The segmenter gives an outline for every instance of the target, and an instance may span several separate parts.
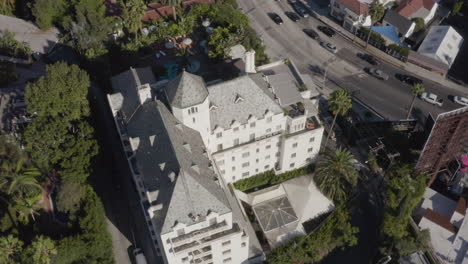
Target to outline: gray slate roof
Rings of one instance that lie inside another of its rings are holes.
[[[166,87],[166,91],[169,102],[172,106],[179,108],[185,108],[202,103],[206,99],[208,95],[208,91],[206,87],[205,83],[202,77],[190,73],[185,71],[185,70],[175,78],[168,83]]]
[[[118,102],[113,102],[114,106],[115,104],[122,105],[121,112],[125,120],[129,119],[135,111],[139,105],[138,91],[138,87],[144,84],[154,84],[156,81],[150,67],[146,67],[144,68],[132,68],[111,78],[111,82],[114,93],[111,97],[111,100],[120,101]],[[116,96],[115,92],[116,93],[119,93],[123,96]]]
[[[220,126],[226,129],[229,128],[234,120],[245,124],[251,115],[261,119],[265,114],[267,110],[276,114],[284,112],[275,100],[272,93],[268,90],[266,82],[263,79],[261,74],[254,74],[252,75],[247,75],[228,81],[219,83],[208,87],[210,103],[215,106],[210,110],[211,126],[213,130],[216,126]],[[239,96],[242,100],[236,100]]]
[[[390,9],[388,9],[385,14],[383,21],[387,22],[397,28],[399,33],[403,34],[403,35],[407,33],[413,23],[412,21],[402,16],[397,12],[394,11]]]
[[[156,211],[153,220],[158,233],[163,234],[169,232],[176,223],[194,224],[196,220],[190,216],[206,216],[210,210],[222,214],[232,211],[224,193],[221,188],[214,180],[216,176],[209,166],[210,162],[204,151],[203,142],[198,132],[179,123],[161,101],[152,101],[146,103],[139,108],[127,125],[127,132],[130,138],[139,137],[139,144],[135,154],[135,159],[138,169],[143,176],[145,186],[148,192],[158,192],[154,204],[163,204],[163,209]],[[171,182],[169,176],[173,172],[176,176],[174,182]]]

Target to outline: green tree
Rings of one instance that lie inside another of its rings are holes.
[[[68,37],[76,49],[82,54],[89,59],[105,54],[107,51],[105,44],[112,32],[113,26],[113,18],[106,16],[106,8],[103,1],[99,0],[77,0],[74,6],[73,19],[68,21],[64,26],[68,33]]]
[[[70,214],[74,214],[79,208],[80,204],[83,194],[83,187],[81,184],[74,181],[64,181],[59,188],[57,195],[57,209],[62,212],[65,212]]]
[[[122,0],[123,12],[122,16],[123,18],[123,24],[126,29],[129,33],[132,33],[135,37],[136,42],[138,42],[138,35],[141,30],[142,26],[141,18],[145,15],[145,12],[147,8],[145,4],[142,0]]]
[[[449,15],[453,16],[459,13],[462,7],[463,7],[464,1],[458,1],[454,4],[453,4],[451,12],[451,14]]]
[[[22,197],[25,194],[34,193],[34,191],[42,190],[42,186],[39,184],[37,179],[42,175],[36,168],[23,168],[23,163],[19,161],[17,169],[13,173],[9,173],[1,176],[0,183],[0,187],[6,190],[7,194],[11,195],[15,193],[20,193]]]
[[[92,263],[92,262],[88,255],[88,246],[86,242],[84,242],[80,235],[74,236],[66,237],[58,242],[58,247],[57,249],[58,253],[53,259],[52,263],[57,264],[63,264],[86,263]]]
[[[66,14],[66,11],[68,7],[68,2],[65,0],[36,0],[31,10],[33,15],[36,18],[35,22],[42,30],[46,30],[53,26],[53,24],[56,22],[61,25]]]
[[[50,264],[52,257],[57,254],[57,250],[55,244],[53,240],[47,237],[41,235],[35,238],[32,242],[30,246],[25,250],[24,254],[24,258],[27,263],[31,263],[31,259],[33,264]]]
[[[416,83],[412,85],[411,92],[413,96],[406,118],[407,119],[409,119],[411,115],[412,110],[414,106],[414,104],[416,97],[422,94],[425,90],[425,89],[422,83]]]
[[[16,0],[0,0],[0,14],[9,16],[13,16],[14,15]]]
[[[392,241],[396,241],[401,239],[408,235],[407,230],[412,211],[420,201],[425,191],[427,177],[423,174],[416,174],[411,166],[407,164],[403,164],[401,165],[397,165],[391,169],[386,173],[387,183],[387,188],[385,200],[384,217],[382,228],[383,234]]]
[[[372,26],[378,21],[380,21],[383,16],[385,12],[385,8],[384,7],[379,1],[375,0],[370,4],[369,10],[369,14],[371,18],[371,26]],[[366,49],[368,44],[371,34],[372,36],[372,30],[369,30],[369,31],[366,42]]]
[[[418,32],[425,29],[425,23],[423,18],[417,17],[415,18],[412,19],[412,20],[415,24],[414,32]]]
[[[180,5],[182,1],[183,0],[164,0],[165,4],[166,4],[172,7],[173,15],[174,22],[175,21],[177,21],[176,8],[177,6],[181,6]]]
[[[22,247],[24,243],[16,237],[12,235],[6,235],[8,236],[4,236],[0,237],[0,264],[14,264],[19,263],[19,258],[22,251]]]
[[[86,120],[89,116],[90,111],[87,95],[90,84],[88,74],[74,65],[69,66],[64,63],[58,63],[51,65],[47,65],[46,76],[27,86],[26,91],[26,96],[27,111],[32,114],[34,118],[23,134],[26,148],[35,162],[40,168],[56,170],[63,178],[83,183],[88,176],[92,157],[97,154],[97,145],[93,135],[93,129]]]
[[[336,202],[344,202],[357,184],[358,174],[352,163],[354,157],[348,150],[336,149],[335,151],[326,153],[325,155],[317,164],[316,172],[314,176],[314,180],[321,192],[331,199]]]
[[[15,199],[13,202],[13,209],[18,215],[16,218],[17,220],[25,225],[29,223],[29,217],[30,215],[34,222],[35,220],[34,214],[35,215],[39,213],[37,211],[42,207],[39,203],[42,197],[41,194],[39,194],[34,196],[32,195],[26,196],[28,197],[23,197],[19,199]]]
[[[344,89],[341,88],[332,93],[332,94],[328,101],[329,105],[329,110],[333,113],[334,117],[331,127],[325,142],[324,149],[326,149],[328,142],[329,139],[333,131],[338,115],[345,115],[349,110],[352,106],[352,102],[350,94]]]
[[[210,37],[208,44],[209,44],[209,58],[217,58],[222,59],[226,58],[227,55],[226,50],[236,44],[237,36],[233,33],[227,28],[221,27],[217,27],[213,32]]]

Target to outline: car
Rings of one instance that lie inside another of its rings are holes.
[[[431,104],[436,105],[440,107],[442,107],[443,103],[443,99],[438,99],[438,96],[435,94],[431,93],[423,92],[420,96],[421,99],[426,102]]]
[[[364,71],[380,80],[387,80],[389,79],[389,75],[385,73],[381,70],[374,68],[365,68]]]
[[[288,0],[289,3],[292,4],[297,2],[297,0]]]
[[[284,13],[286,14],[286,16],[293,21],[296,22],[300,20],[300,16],[293,12],[289,11],[288,11]]]
[[[336,33],[332,28],[325,26],[319,26],[316,28],[325,34],[330,37],[333,37]]]
[[[404,74],[396,74],[395,77],[399,80],[407,83],[411,85],[418,84],[416,83],[422,84],[423,82],[422,80],[413,76]]]
[[[276,13],[269,13],[270,18],[277,24],[279,25],[283,24],[283,21],[281,17]]]
[[[303,28],[303,32],[307,35],[313,39],[318,40],[319,38],[319,34],[314,30],[309,28],[305,28],[304,30]]]
[[[358,53],[357,56],[363,60],[367,61],[369,64],[374,65],[374,66],[379,64],[379,63],[375,58],[374,56],[364,53]]]
[[[333,53],[337,53],[337,48],[334,44],[327,42],[323,41],[325,42],[321,42],[320,45],[326,49]]]
[[[291,5],[296,12],[302,17],[307,18],[309,16],[308,12],[305,7],[301,2],[297,1],[293,2],[295,3],[291,3]]]
[[[463,106],[468,106],[468,98],[460,96],[454,96],[454,102]]]

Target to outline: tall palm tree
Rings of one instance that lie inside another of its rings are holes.
[[[356,186],[358,178],[358,174],[353,165],[353,155],[348,150],[344,150],[339,148],[331,152],[327,152],[324,157],[317,164],[317,168],[314,177],[315,182],[322,193],[334,201],[339,202],[344,202],[347,198],[351,190]]]
[[[333,93],[328,101],[329,105],[329,109],[331,110],[334,116],[334,118],[324,146],[324,149],[326,149],[329,139],[333,131],[336,121],[338,115],[345,115],[349,110],[352,106],[352,102],[350,94],[345,90],[341,88],[339,89]]]
[[[136,42],[138,42],[138,34],[141,30],[142,26],[141,18],[145,15],[145,11],[147,10],[147,7],[143,0],[122,0],[123,9],[123,13],[122,15],[124,24],[126,28],[129,32],[134,34]]]
[[[165,3],[171,6],[173,11],[173,15],[174,21],[177,21],[176,8],[176,6],[179,6],[182,1],[183,0],[165,0]]]
[[[34,191],[42,190],[42,186],[39,184],[37,179],[41,174],[38,169],[34,168],[23,168],[23,164],[20,160],[17,165],[15,171],[8,173],[2,173],[0,181],[0,188],[3,188],[7,194],[11,195],[15,193],[19,194],[19,196],[23,196]]]
[[[375,0],[371,3],[371,4],[369,8],[369,14],[371,18],[371,27],[378,21],[382,18],[385,12],[385,8],[384,7],[379,1]],[[368,35],[367,37],[366,44],[365,48],[367,48],[370,37],[372,33],[372,31],[370,27],[369,29]]]
[[[35,215],[39,213],[37,211],[42,207],[39,203],[42,197],[42,193],[38,195],[27,197],[23,197],[14,201],[13,209],[18,213],[19,217],[18,218],[21,223],[26,224],[29,222],[29,214],[33,220],[34,222],[35,220],[34,214]]]
[[[10,234],[11,235],[0,237],[0,252],[2,252],[2,254],[0,254],[0,263],[17,263],[18,257],[22,250],[22,247],[24,243],[16,237]]]
[[[408,111],[406,119],[409,119],[411,115],[412,110],[414,106],[414,104],[416,97],[422,94],[425,90],[425,89],[422,83],[416,83],[412,85],[411,92],[413,96],[410,106],[409,110]]]

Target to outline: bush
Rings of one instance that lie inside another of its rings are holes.
[[[392,50],[399,53],[400,54],[406,57],[408,57],[409,53],[409,49],[402,47],[396,44],[390,44],[389,46],[388,44],[388,49]]]
[[[423,19],[419,17],[415,18],[413,18],[412,21],[415,22],[415,27],[414,31],[415,33],[420,31],[424,29],[425,29],[425,23]]]
[[[235,188],[241,191],[245,192],[260,187],[265,187],[278,184],[297,177],[302,176],[313,171],[314,168],[313,165],[297,169],[276,175],[273,169],[253,176],[245,179],[238,180],[233,184]]]
[[[7,31],[5,31],[0,38],[0,55],[2,55],[16,58],[25,59],[27,60],[32,53],[32,51],[27,43],[23,42],[20,42],[14,39],[15,34],[11,32]]]

